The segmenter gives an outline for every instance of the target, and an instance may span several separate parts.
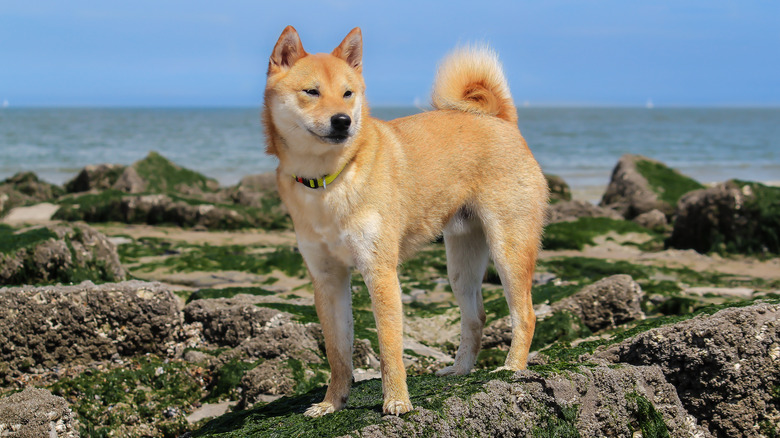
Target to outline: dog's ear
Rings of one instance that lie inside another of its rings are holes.
[[[297,31],[291,26],[287,26],[280,36],[274,48],[269,61],[268,75],[276,73],[280,71],[288,69],[299,59],[307,55],[303,47]]]
[[[338,47],[333,50],[332,55],[342,59],[353,68],[359,72],[362,72],[362,34],[360,28],[356,27],[347,35]]]

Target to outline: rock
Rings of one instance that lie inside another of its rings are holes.
[[[85,167],[72,179],[65,184],[65,189],[68,193],[72,193],[105,190],[113,187],[123,174],[127,166],[116,164],[100,164],[98,165],[89,165]]]
[[[240,344],[233,350],[232,354],[247,357],[251,359],[283,357],[290,358],[311,364],[322,363],[325,349],[320,325],[315,323],[303,324],[289,321],[282,313],[276,318],[274,318],[252,338]],[[228,359],[232,356],[228,354],[224,357]]]
[[[606,217],[611,219],[622,220],[623,218],[619,213],[614,210],[597,206],[587,202],[575,200],[573,201],[561,201],[550,205],[548,209],[548,223],[552,223],[574,221],[581,217]]]
[[[240,180],[238,187],[251,190],[257,192],[265,193],[278,191],[276,179],[276,172],[268,172],[264,173],[246,176]]]
[[[511,344],[512,336],[512,328],[509,316],[500,318],[487,325],[483,331],[482,344],[482,349],[496,348],[497,347],[507,350]]]
[[[600,206],[617,210],[625,219],[631,219],[642,214],[656,209],[667,215],[672,215],[677,201],[684,193],[701,188],[702,185],[657,161],[638,155],[625,154],[619,160],[612,173],[611,180],[600,202]]]
[[[380,365],[378,354],[373,349],[369,340],[365,339],[355,339],[353,347],[353,364],[355,368],[362,368],[379,369]]]
[[[147,184],[139,174],[135,167],[126,167],[118,179],[113,185],[112,188],[119,191],[132,194],[139,193],[146,191]]]
[[[238,405],[243,409],[249,408],[259,401],[264,400],[260,396],[273,395],[282,395],[291,394],[296,386],[296,382],[292,371],[286,360],[278,357],[263,362],[259,365],[246,373],[240,382],[241,394],[241,399]]]
[[[615,327],[645,317],[641,307],[643,293],[640,286],[628,275],[614,275],[587,286],[574,294],[548,305],[535,306],[537,320],[536,329],[531,349],[535,351],[557,340],[572,341],[594,332]],[[492,321],[483,331],[482,349],[494,348],[507,349],[511,342],[513,332],[509,316]]]
[[[0,216],[1,216],[15,207],[51,201],[63,195],[64,193],[63,189],[57,186],[40,180],[35,173],[29,172],[20,172],[0,182]]]
[[[668,222],[665,214],[657,209],[653,209],[653,210],[643,213],[637,216],[633,219],[634,222],[643,227],[647,228],[651,230],[657,230],[662,231],[666,229]]]
[[[291,315],[277,310],[256,306],[257,301],[254,296],[244,295],[239,295],[232,298],[208,299],[195,300],[185,306],[184,311],[184,316],[187,323],[197,322],[202,324],[204,337],[206,341],[222,346],[235,347],[244,342],[265,332],[267,328],[291,323]],[[289,349],[290,345],[280,346],[282,351]]]
[[[172,193],[186,195],[196,195],[209,192],[215,192],[219,187],[217,181],[192,170],[178,166],[156,152],[152,151],[143,159],[133,163],[130,167],[135,170],[140,180],[144,182],[144,190],[153,193]]]
[[[780,402],[777,391],[780,384],[780,305],[763,303],[742,308],[728,308],[709,316],[701,316],[671,325],[650,330],[625,341],[594,353],[593,358],[624,364],[659,366],[669,383],[676,387],[683,406],[716,436],[777,436],[780,431]]]
[[[578,292],[551,305],[553,313],[566,310],[579,317],[582,322],[593,332],[617,326],[638,319],[644,319],[644,314],[641,308],[641,301],[643,294],[641,287],[628,275],[613,275],[583,288]]]
[[[547,375],[526,371],[517,372],[511,382],[492,380],[484,384],[484,392],[478,392],[466,400],[451,396],[446,400],[441,413],[418,407],[418,413],[409,421],[395,417],[390,417],[378,424],[364,428],[352,436],[365,437],[456,436],[536,436],[546,432],[553,436],[635,436],[633,431],[668,431],[670,436],[704,436],[702,431],[683,409],[672,386],[665,382],[659,370],[651,367],[614,369],[600,367],[592,369],[580,369],[575,372]],[[438,397],[447,397],[446,390]]]
[[[161,224],[170,224],[193,228],[216,229],[263,228],[276,229],[290,228],[292,222],[281,206],[281,201],[268,200],[264,197],[261,203],[263,208],[243,207],[233,207],[229,205],[212,204],[192,199],[188,200],[177,200],[167,194],[125,195],[117,191],[106,191],[98,195],[90,194],[75,197],[61,203],[61,207],[54,216],[55,219],[71,221],[102,222],[113,221],[125,223],[137,223],[154,225]]]
[[[15,284],[66,283],[80,282],[85,280],[104,281],[124,280],[126,274],[120,263],[116,247],[106,236],[89,226],[79,223],[68,225],[58,225],[45,228],[40,227],[16,231],[8,228],[0,228],[0,284],[11,285]]]
[[[243,178],[237,186],[230,188],[226,190],[228,198],[235,204],[256,208],[262,210],[266,216],[284,218],[288,217],[288,211],[285,205],[281,201],[278,191],[275,172],[262,173],[264,174],[251,175]]]
[[[545,174],[547,181],[550,193],[550,200],[557,200],[570,201],[572,197],[571,191],[569,185],[559,176],[555,175],[551,175]]]
[[[364,381],[353,386],[348,412],[302,422],[298,413],[303,412],[314,399],[310,396],[282,399],[246,414],[236,414],[214,420],[193,434],[202,437],[226,435],[249,436],[255,431],[273,429],[279,436],[296,435],[314,436],[324,430],[333,435],[367,437],[473,436],[478,437],[529,436],[600,436],[631,437],[640,432],[645,436],[700,437],[709,436],[682,407],[675,391],[657,367],[575,367],[569,371],[547,370],[543,372],[525,371],[497,376],[483,372],[453,377],[417,376],[409,378],[409,388],[415,409],[413,413],[401,416],[381,416],[377,411],[382,404],[381,384],[377,381]],[[360,421],[344,421],[346,414]]]
[[[16,376],[21,372],[37,372],[72,364],[87,364],[94,361],[107,360],[115,356],[128,357],[148,353],[168,354],[168,349],[177,339],[181,330],[181,314],[178,307],[178,299],[171,290],[158,283],[129,281],[97,285],[87,282],[74,286],[15,287],[0,289],[0,379]]]
[[[679,249],[693,249],[701,253],[713,251],[721,251],[747,253],[780,253],[780,237],[777,232],[780,227],[780,188],[766,186],[756,183],[743,182],[731,180],[713,187],[692,192],[682,197],[677,205],[672,235],[667,243],[672,247]]]
[[[14,394],[0,400],[0,436],[7,437],[30,437],[79,438],[79,424],[65,399],[53,395],[46,389],[27,387],[22,392]]]

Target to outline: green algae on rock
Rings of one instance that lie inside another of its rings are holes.
[[[593,238],[613,232],[620,234],[635,233],[645,234],[652,238],[660,238],[659,234],[630,221],[619,220],[603,217],[582,217],[574,221],[553,223],[546,226],[542,244],[543,248],[547,250],[555,250],[568,249],[581,250],[587,245],[595,245]]]
[[[218,190],[218,184],[216,180],[207,177],[197,172],[178,166],[156,152],[152,151],[143,159],[133,164],[132,167],[136,170],[138,174],[145,182],[145,191],[157,193],[186,193],[187,191],[196,190],[203,192],[212,192]]]
[[[170,361],[154,356],[145,356],[131,360],[120,367],[99,371],[95,370],[86,372],[74,378],[65,378],[50,386],[52,393],[66,399],[77,414],[81,425],[81,436],[151,436],[176,437],[190,429],[184,416],[202,396],[203,369],[197,365],[179,361]]]
[[[109,189],[97,194],[89,193],[65,197],[57,201],[61,208],[54,215],[55,219],[70,221],[82,220],[88,222],[114,222],[157,225],[169,224],[187,227],[199,226],[209,229],[220,229],[229,230],[247,228],[286,229],[291,227],[291,221],[277,198],[271,197],[262,200],[259,208],[223,202],[212,202],[175,194],[140,193],[129,194],[113,189]]]
[[[617,210],[627,219],[632,219],[644,213],[654,210],[659,210],[668,216],[674,212],[675,205],[680,196],[689,191],[703,188],[701,184],[657,161],[639,155],[625,154],[619,160],[612,173],[611,180],[599,205]]]
[[[545,426],[552,426],[559,431],[579,431],[585,436],[608,435],[631,435],[633,431],[648,430],[642,426],[652,421],[657,429],[678,436],[697,433],[702,430],[688,419],[671,385],[665,382],[658,369],[650,367],[613,369],[605,367],[575,366],[567,370],[549,370],[545,375],[532,371],[490,373],[486,371],[477,371],[465,376],[440,377],[429,375],[409,377],[409,391],[415,410],[400,417],[381,415],[381,382],[375,379],[354,384],[346,409],[315,419],[302,416],[302,412],[312,403],[321,400],[324,387],[296,397],[286,397],[259,408],[227,414],[208,423],[192,433],[192,437],[319,437],[354,436],[360,437],[477,436],[544,436]],[[643,405],[645,399],[651,407]],[[661,416],[659,424],[656,413]]]
[[[637,170],[648,182],[649,186],[660,198],[664,202],[673,208],[683,195],[692,191],[704,188],[702,184],[661,163],[654,160],[646,159],[640,159],[635,162]]]
[[[42,284],[63,283],[77,283],[87,280],[102,282],[123,280],[126,274],[120,263],[116,248],[103,234],[84,224],[73,224],[17,230],[5,225],[0,225],[0,285]]]
[[[672,247],[682,249],[693,249],[701,253],[713,252],[755,254],[780,254],[780,187],[772,187],[752,182],[730,180],[717,186],[692,192],[682,198],[677,207],[674,230],[667,243]]]

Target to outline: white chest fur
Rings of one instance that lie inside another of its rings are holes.
[[[308,214],[303,218],[308,233],[297,232],[299,247],[311,269],[316,269],[322,258],[334,259],[346,266],[360,268],[372,262],[376,252],[377,242],[380,236],[382,221],[381,215],[377,211],[363,209],[356,211],[352,211],[345,207],[350,204],[340,197],[344,195],[336,190],[324,193],[321,189],[310,193],[305,192],[302,194]]]

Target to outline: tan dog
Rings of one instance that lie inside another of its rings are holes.
[[[438,375],[462,375],[471,371],[479,351],[485,318],[480,287],[490,254],[502,279],[513,325],[513,337],[504,369],[517,370],[525,368],[535,325],[531,296],[532,275],[540,242],[548,195],[547,183],[518,129],[516,111],[497,57],[488,49],[462,49],[449,56],[440,67],[432,90],[435,110],[386,122],[370,118],[362,75],[362,36],[359,28],[354,28],[331,54],[307,54],[294,27],[288,26],[282,33],[270,56],[263,117],[267,140],[267,152],[278,157],[277,180],[280,194],[292,217],[300,249],[313,281],[317,314],[322,324],[332,376],[324,400],[305,411],[307,416],[319,416],[345,408],[352,380],[353,319],[351,309],[350,272],[356,266],[370,291],[380,347],[384,412],[398,415],[412,410],[402,356],[402,302],[397,270],[399,263],[444,231],[449,279],[461,311],[461,341],[454,364],[439,371]]]

